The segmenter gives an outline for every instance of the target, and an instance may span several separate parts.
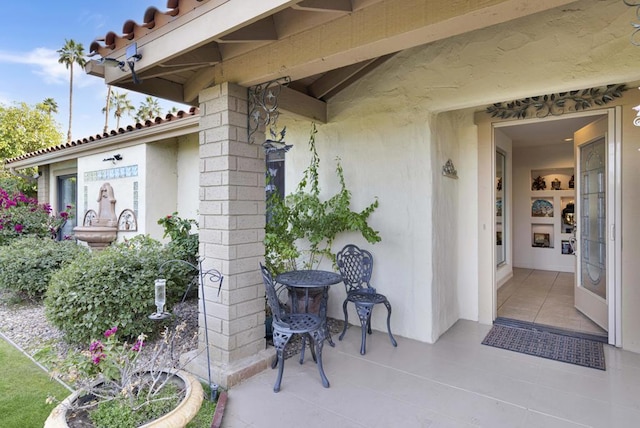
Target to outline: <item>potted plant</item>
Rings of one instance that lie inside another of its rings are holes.
[[[134,343],[121,342],[116,339],[117,326],[107,330],[102,340],[93,340],[87,350],[73,351],[65,358],[53,362],[54,375],[74,384],[78,390],[62,401],[51,413],[45,424],[45,428],[54,428],[97,425],[117,428],[142,426],[147,427],[163,426],[184,427],[198,412],[204,396],[202,387],[197,379],[173,364],[173,344],[184,331],[184,323],[172,331],[165,330],[154,346],[146,347],[145,335],[140,335]]]

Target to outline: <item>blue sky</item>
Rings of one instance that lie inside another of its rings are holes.
[[[69,71],[63,64],[59,64],[57,50],[63,46],[67,38],[83,44],[87,55],[92,41],[110,31],[120,34],[125,20],[132,19],[141,24],[146,9],[151,6],[166,10],[167,0],[66,0],[62,1],[40,0],[23,0],[3,2],[2,9],[4,19],[0,31],[0,103],[6,106],[16,102],[24,102],[33,105],[47,98],[54,98],[60,108],[56,118],[65,141],[68,126],[69,98]],[[102,78],[87,75],[83,70],[75,68],[74,76],[72,139],[75,140],[101,133],[104,126],[104,116],[101,111],[105,104],[107,88]],[[135,108],[144,99],[144,95],[130,92],[128,96]],[[182,109],[187,109],[183,105],[161,100],[164,115],[174,105]],[[133,123],[133,119],[122,118],[120,127]],[[115,119],[109,118],[109,128],[115,127]]]

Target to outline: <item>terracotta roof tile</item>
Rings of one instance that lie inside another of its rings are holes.
[[[9,164],[15,162],[39,156],[45,154],[59,151],[76,146],[101,140],[131,132],[157,125],[199,115],[199,108],[195,107],[191,107],[188,112],[181,110],[174,114],[168,113],[164,118],[159,116],[152,120],[147,119],[143,123],[139,122],[134,125],[130,125],[125,128],[113,129],[109,133],[98,134],[73,141],[41,149],[12,158],[5,160],[5,164]]]
[[[190,11],[207,2],[209,0],[167,0],[167,10],[164,12],[155,7],[150,7],[145,11],[142,24],[138,24],[135,20],[130,19],[125,22],[122,29],[122,34],[120,35],[113,31],[109,31],[105,36],[96,38],[90,45],[89,50],[89,56],[99,55],[102,57],[108,57],[112,52],[128,45],[132,40],[136,40],[145,35],[165,25],[180,16]]]

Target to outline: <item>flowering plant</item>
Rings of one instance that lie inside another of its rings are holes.
[[[80,399],[70,405],[74,411],[88,410],[91,419],[102,411],[108,415],[130,413],[134,415],[138,413],[144,414],[153,419],[161,415],[154,415],[147,409],[160,401],[166,406],[168,401],[177,404],[185,393],[172,382],[173,377],[179,370],[177,358],[185,350],[186,342],[179,340],[185,332],[185,325],[184,321],[173,330],[165,329],[158,340],[151,344],[146,344],[147,335],[141,334],[133,344],[117,340],[117,326],[104,331],[104,337],[97,340],[92,340],[88,348],[81,350],[70,351],[66,358],[49,361],[53,367],[52,375],[74,385],[77,389],[85,392]],[[56,401],[55,397],[49,397],[48,402]]]
[[[4,244],[11,239],[27,235],[35,235],[41,237],[48,237],[55,238],[59,229],[68,219],[72,218],[73,207],[69,205],[61,212],[57,215],[52,215],[52,207],[48,204],[39,204],[35,198],[28,197],[22,193],[18,192],[10,194],[4,189],[0,188],[0,244]]]

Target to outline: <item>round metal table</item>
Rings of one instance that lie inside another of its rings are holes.
[[[340,274],[334,272],[319,270],[297,270],[282,273],[275,278],[276,282],[284,285],[289,289],[291,308],[294,313],[298,310],[299,306],[295,300],[297,291],[304,291],[304,311],[309,312],[310,290],[322,288],[322,297],[320,302],[319,315],[322,321],[322,325],[325,330],[327,339],[331,347],[335,346],[329,331],[326,317],[329,286],[342,282],[342,278]]]

